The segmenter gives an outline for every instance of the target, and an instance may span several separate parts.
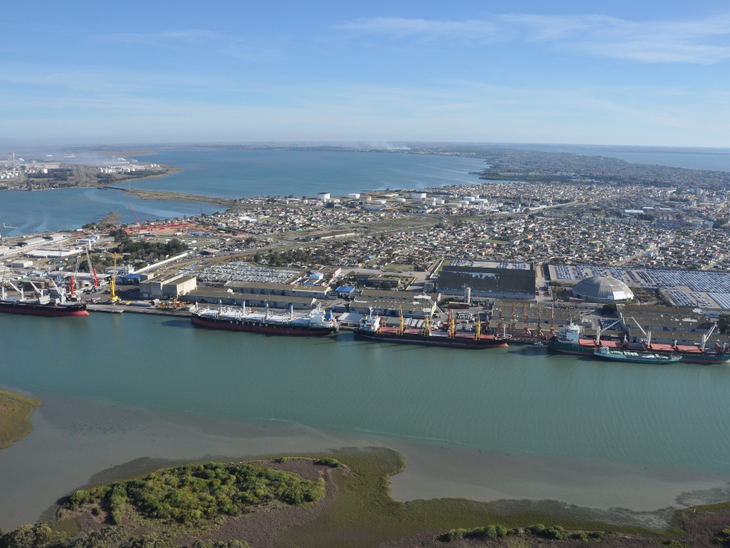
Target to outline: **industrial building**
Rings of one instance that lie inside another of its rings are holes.
[[[139,283],[139,290],[142,297],[148,299],[177,297],[185,295],[197,288],[197,278],[194,276],[179,274],[171,277],[157,280],[152,279]]]
[[[471,288],[471,298],[482,299],[489,298],[534,299],[536,288],[536,272],[532,263],[512,263],[451,259],[444,262],[438,274],[437,290],[445,295],[464,295],[466,289]]]
[[[629,301],[633,299],[634,295],[630,288],[623,282],[615,278],[603,276],[596,276],[582,280],[574,285],[571,292],[578,298],[585,299],[591,302],[604,303],[621,303]]]
[[[404,317],[421,319],[432,316],[436,312],[437,304],[427,296],[423,295],[416,295],[411,293],[411,298],[407,300],[403,299],[383,299],[359,296],[352,299],[348,306],[351,313],[366,315],[372,310],[373,314],[380,316],[390,316],[397,317],[402,313]]]
[[[249,282],[250,281],[232,281],[225,283],[224,287],[238,293],[251,294],[272,295],[326,299],[328,294],[332,289],[327,286],[303,285],[294,285],[283,283]]]
[[[287,309],[291,306],[297,310],[312,310],[316,304],[316,299],[312,297],[270,294],[246,293],[236,292],[229,288],[202,287],[189,293],[186,297],[188,301],[201,303],[220,304],[231,306],[242,306],[245,302],[247,307],[258,307],[262,308],[268,305],[270,308]]]

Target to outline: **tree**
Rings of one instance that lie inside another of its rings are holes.
[[[718,322],[718,328],[721,333],[730,333],[730,314],[720,314]]]

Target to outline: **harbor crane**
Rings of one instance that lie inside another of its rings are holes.
[[[99,286],[96,269],[92,267],[92,263],[90,259],[89,251],[88,246],[85,250],[86,254],[87,263],[90,275],[91,274],[93,274],[94,284],[95,288],[98,288]]]
[[[603,331],[606,331],[610,329],[621,322],[621,321],[622,320],[618,319],[610,323],[606,328],[602,327],[600,322],[599,320],[596,332],[596,342],[600,347],[601,343],[601,335]]]
[[[636,325],[644,335],[646,337],[646,341],[647,347],[651,347],[651,330],[647,333],[637,321],[634,317],[630,317]]]
[[[137,221],[137,223],[141,225],[142,224],[138,216],[131,203],[129,203],[129,206],[135,217]]]
[[[114,263],[112,275],[112,278],[110,282],[110,294],[109,303],[116,303],[119,299],[115,292],[116,286],[116,277],[117,271],[116,267],[117,261],[117,255],[115,252],[114,257]]]
[[[710,329],[707,333],[702,335],[702,338],[701,349],[704,353],[707,342],[712,334],[714,333],[715,329],[717,329],[717,323],[713,323],[712,327]]]

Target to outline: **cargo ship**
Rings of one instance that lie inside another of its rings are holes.
[[[3,283],[0,289],[0,313],[20,314],[51,317],[80,316],[89,316],[85,303],[67,300],[65,292],[58,288],[58,298],[52,298],[47,294],[33,286],[37,294],[37,298],[31,299],[26,299],[23,289],[16,286],[9,281],[7,283],[21,296],[17,297],[8,297]]]
[[[597,338],[600,343],[595,340],[582,337],[582,326],[571,323],[561,327],[559,331],[549,339],[547,344],[548,350],[561,353],[579,355],[595,356],[595,351],[603,347],[612,350],[632,351],[641,354],[675,355],[680,357],[680,361],[686,363],[709,364],[730,364],[730,348],[726,345],[716,345],[711,349],[707,349],[704,344],[700,345],[659,344],[651,342],[651,337],[647,335],[647,340],[636,343],[630,343],[623,341],[612,341],[600,340],[600,329]],[[711,333],[711,332],[702,337],[705,344]]]
[[[288,314],[271,314],[267,305],[265,313],[254,313],[247,309],[244,302],[242,308],[226,309],[219,304],[218,309],[200,310],[194,310],[191,320],[194,326],[207,328],[281,335],[312,336],[335,334],[339,331],[339,324],[330,311],[317,309],[303,315],[297,316],[291,307]]]
[[[616,361],[633,363],[656,364],[669,364],[679,362],[682,357],[675,355],[666,355],[655,353],[646,353],[631,351],[610,349],[602,345],[600,348],[594,351],[594,355],[600,358]]]
[[[483,349],[509,346],[506,338],[481,333],[481,325],[478,321],[474,333],[462,332],[457,332],[453,317],[449,317],[448,328],[446,332],[441,332],[432,330],[427,316],[424,329],[406,329],[402,315],[400,317],[400,323],[398,327],[389,327],[384,325],[381,317],[373,315],[371,309],[368,315],[362,317],[359,326],[352,331],[356,336],[376,341],[410,344],[449,347],[471,349]]]

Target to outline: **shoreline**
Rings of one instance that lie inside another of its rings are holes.
[[[34,427],[30,417],[36,409],[42,405],[42,401],[40,399],[24,395],[20,393],[0,388],[0,450],[8,448],[32,432]]]
[[[161,467],[203,460],[247,460],[275,455],[301,455],[334,451],[341,447],[390,449],[402,455],[409,466],[389,479],[391,497],[398,503],[454,497],[492,505],[502,512],[517,513],[549,512],[561,519],[616,523],[623,526],[662,529],[670,528],[675,512],[688,506],[675,503],[679,496],[695,493],[691,503],[715,502],[712,498],[700,499],[702,492],[709,494],[726,483],[711,474],[669,471],[650,467],[578,463],[523,454],[504,455],[472,449],[351,432],[323,431],[302,425],[269,420],[240,421],[120,404],[96,397],[82,400],[43,394],[44,406],[36,418],[36,431],[21,443],[0,452],[0,501],[0,525],[6,530],[48,515],[49,503],[91,483],[107,482]],[[53,445],[53,458],[44,448]]]

